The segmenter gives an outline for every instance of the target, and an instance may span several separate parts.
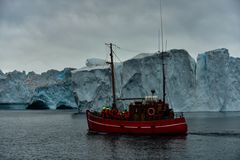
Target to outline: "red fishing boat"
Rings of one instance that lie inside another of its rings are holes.
[[[115,91],[115,84],[114,69],[112,44],[110,42],[110,52],[111,62],[109,62],[111,67],[112,85],[112,93],[113,101],[112,106],[108,108],[104,108],[101,112],[91,111],[87,110],[86,112],[89,132],[100,133],[109,133],[142,134],[157,134],[174,135],[187,134],[187,124],[183,114],[176,116],[173,111],[165,101],[165,95],[166,97],[165,88],[165,81],[164,60],[164,56],[165,52],[159,52],[159,56],[162,60],[162,65],[163,87],[163,98],[162,100],[155,96],[154,97],[155,90],[151,90],[152,94],[153,95],[142,98],[116,98]],[[128,107],[128,110],[123,111],[119,111],[117,107],[116,102],[122,100],[130,100],[132,101]]]
[[[120,133],[133,134],[131,133],[138,134],[158,134],[173,135],[186,134],[187,132],[187,125],[185,120],[184,117],[169,119],[156,120],[146,121],[140,121],[120,120],[116,120],[103,118],[100,116],[95,115],[91,112],[87,110],[87,119],[89,128],[89,132],[96,133]]]

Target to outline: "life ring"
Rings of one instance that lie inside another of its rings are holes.
[[[155,115],[155,109],[153,108],[148,108],[147,112],[149,116],[151,116]]]

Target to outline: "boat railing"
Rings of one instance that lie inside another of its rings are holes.
[[[175,113],[175,118],[183,118],[184,117],[183,112],[179,112]]]

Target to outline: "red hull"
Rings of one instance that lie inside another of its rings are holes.
[[[90,132],[105,133],[122,133],[143,134],[164,134],[168,135],[173,134],[179,135],[180,134],[187,134],[187,125],[184,117],[172,119],[163,120],[151,121],[135,121],[117,120],[105,119],[101,117],[97,116],[96,116],[89,111],[87,109],[86,113],[87,115],[87,119],[89,130]]]

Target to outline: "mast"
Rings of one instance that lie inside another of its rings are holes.
[[[109,63],[111,67],[111,71],[112,85],[112,96],[113,98],[112,109],[117,109],[116,104],[116,99],[115,84],[115,78],[114,69],[113,54],[112,43],[109,44],[110,48],[110,54],[111,62]]]
[[[166,90],[166,80],[165,73],[165,69],[164,65],[165,67],[164,62],[164,52],[162,52],[162,71],[163,85],[163,92],[162,90],[163,94],[163,103],[165,104]]]
[[[164,56],[164,52],[165,54],[164,49],[163,34],[163,22],[162,18],[163,20],[162,15],[162,5],[161,0],[160,1],[160,18],[161,34],[162,50],[161,54],[162,64],[162,71],[163,87],[162,93],[163,95],[163,102],[165,105],[166,90],[166,82],[165,71]],[[160,54],[160,51],[159,52]]]

